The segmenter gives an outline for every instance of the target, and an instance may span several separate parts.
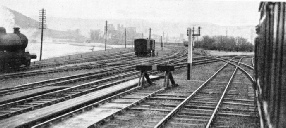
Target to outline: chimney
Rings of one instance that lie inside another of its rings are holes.
[[[20,28],[19,27],[15,27],[14,30],[14,31],[15,34],[19,34],[20,32]]]

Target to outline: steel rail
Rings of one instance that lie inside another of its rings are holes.
[[[254,57],[252,57],[252,62],[251,60],[252,66],[253,68],[254,66]]]
[[[230,62],[228,63],[231,64],[233,66],[238,67],[238,69],[244,73],[253,84],[257,84],[256,83],[253,77],[246,71],[242,68],[240,68],[242,67],[238,65]],[[221,61],[227,62],[227,60],[218,58],[214,58],[217,59]],[[255,87],[254,89],[256,90]]]
[[[181,109],[182,109],[183,106],[190,100],[191,100],[192,97],[197,94],[199,90],[200,90],[205,86],[220,72],[229,64],[227,63],[224,65],[210,77],[202,84],[191,94],[182,102],[175,108],[166,116],[158,123],[156,125],[154,128],[160,128],[164,127],[164,126],[168,121],[170,119]]]
[[[78,70],[94,68],[99,68],[103,66],[106,62],[114,62],[114,59],[121,60],[124,58],[122,57],[120,58],[115,58],[104,60],[97,61],[88,63],[79,64],[75,65],[75,64],[72,65],[68,65],[59,67],[50,68],[42,70],[43,69],[38,70],[28,71],[24,72],[14,73],[2,75],[0,76],[0,80],[3,79],[13,78],[18,77],[26,77],[35,75],[51,73],[67,71],[68,70]],[[126,57],[123,59],[131,59]]]
[[[42,127],[49,127],[47,126],[53,123],[53,122],[57,122],[57,120],[61,120],[62,118],[66,118],[64,119],[71,117],[73,117],[75,114],[72,113],[76,113],[76,114],[84,112],[85,110],[89,110],[93,108],[93,107],[97,107],[99,105],[97,104],[102,104],[102,103],[107,101],[103,100],[102,101],[95,103],[94,104],[83,107],[74,111],[72,111],[62,115],[56,117],[41,123],[33,126],[33,128]],[[112,97],[112,98],[121,95],[120,93],[119,95],[113,96]],[[108,100],[110,100],[110,98],[105,99]],[[113,117],[112,115],[109,117]],[[151,74],[153,74],[152,71]],[[140,101],[141,100],[137,101],[140,102]],[[177,66],[176,68],[178,68]],[[106,117],[105,119],[107,119]]]
[[[18,104],[21,102],[26,102],[27,100],[32,101],[36,98],[37,99],[41,97],[49,96],[53,95],[57,93],[62,94],[62,92],[66,92],[70,90],[76,90],[78,88],[83,88],[85,86],[89,87],[96,83],[100,82],[100,80],[96,80],[96,81],[80,85],[79,85],[72,87],[60,90],[53,92],[52,92],[45,94],[40,95],[31,97],[24,99],[8,103],[1,105],[0,107],[5,107],[13,105]],[[43,107],[44,105],[44,104],[46,105],[50,103],[55,103],[60,102],[65,99],[62,99],[65,98],[72,98],[79,95],[79,93],[77,93],[76,94],[72,94],[72,96],[65,96],[62,98],[56,98],[58,99],[56,100],[50,101],[43,104],[32,107],[34,108],[38,108],[37,106]],[[20,112],[24,112],[31,109],[31,107],[30,107],[22,110],[22,109],[15,112],[12,112],[15,114]],[[10,113],[8,114],[0,116],[3,118],[9,116],[9,117],[14,115]],[[166,58],[164,58],[159,58],[154,62],[159,61],[163,61],[161,60]],[[179,54],[173,54],[175,55],[170,57],[177,57],[175,56]],[[93,89],[89,89],[88,92],[93,91]],[[82,93],[86,94],[86,92],[85,91],[80,93],[81,95]],[[107,78],[103,78],[106,79],[102,81],[108,81]],[[179,51],[178,53],[180,53]]]
[[[110,58],[117,55],[122,55],[123,53],[125,57],[125,54],[130,54],[133,52],[129,51],[118,51],[120,52],[111,53],[100,56],[98,55],[94,55],[92,56],[90,55],[87,57],[82,58],[82,55],[76,59],[71,59],[60,61],[58,56],[53,60],[55,61],[44,61],[46,60],[41,61],[37,61],[37,64],[34,64],[29,67],[24,67],[19,69],[19,71],[32,70],[38,69],[41,68],[54,67],[63,65],[74,64],[85,62],[87,62],[99,60],[105,59],[107,59],[103,57],[105,57]],[[56,60],[57,58],[57,62]]]
[[[234,77],[238,69],[238,67],[235,67],[235,69],[225,88],[216,106],[207,124],[205,128],[210,128],[211,125],[220,106],[221,106],[222,101],[226,94],[228,89],[229,88],[231,83],[232,83]],[[239,66],[241,60],[243,59],[241,58],[238,63]]]
[[[66,81],[64,82],[68,82],[65,80],[70,79],[80,79],[82,77],[86,77],[83,79],[86,79],[87,75],[92,75],[96,73],[96,74],[101,72],[102,71],[106,71],[106,72],[114,69],[117,70],[121,69],[125,69],[131,66],[127,65],[129,64],[136,65],[136,63],[141,63],[145,61],[152,60],[150,59],[140,59],[136,60],[128,61],[128,63],[122,63],[122,65],[115,65],[115,67],[108,67],[109,69],[107,70],[105,69],[98,71],[88,73],[84,73],[71,76],[63,77],[52,79],[42,81],[38,82],[31,83],[22,85],[19,85],[15,87],[11,88],[0,89],[1,96],[2,95],[8,92],[11,94],[11,91],[24,90],[29,87],[34,89],[36,85],[40,85],[39,87],[41,87],[46,86],[41,84],[44,84],[54,82],[56,82],[58,84],[62,83],[57,81],[64,80]],[[159,61],[161,58],[157,59],[153,61]],[[51,85],[55,85],[53,84],[49,84],[49,86]],[[126,66],[128,67],[123,67]],[[110,66],[112,66],[111,64]],[[116,69],[117,68],[119,69]],[[78,78],[75,78],[76,77]]]
[[[101,69],[97,71],[93,72],[77,74],[78,75],[67,76],[58,78],[50,79],[42,81],[31,83],[26,84],[22,85],[14,86],[16,87],[10,88],[0,89],[0,96],[5,94],[7,93],[11,94],[14,91],[22,90],[33,89],[46,86],[50,86],[55,85],[62,84],[64,83],[58,81],[62,81],[65,83],[71,83],[65,80],[72,79],[72,81],[78,81],[81,79],[88,79],[86,78],[90,76],[91,77],[99,76],[101,75],[97,73],[101,73],[102,74],[104,72],[108,73],[108,71],[118,70],[123,69],[127,69],[131,67],[127,64],[123,64],[121,65],[116,65],[113,67],[108,67],[108,69]],[[134,66],[136,63],[140,63],[144,61],[136,60],[132,60]],[[47,85],[44,85],[48,83],[51,83]],[[136,61],[138,62],[135,62]]]
[[[245,63],[241,62],[239,63],[242,65],[243,65],[248,68],[252,70],[254,70],[253,66],[251,66]],[[238,63],[238,61],[232,60],[230,61]],[[215,57],[218,58],[223,59],[220,57]]]
[[[49,99],[53,98],[55,100],[49,100],[40,104],[32,105],[29,107],[18,110],[14,110],[14,111],[0,116],[0,120],[1,119],[13,116],[24,112],[33,110],[44,107],[48,105],[53,104],[60,102],[76,97],[104,88],[110,87],[111,86],[115,84],[106,85],[108,86],[104,86],[96,85],[102,83],[119,78],[123,77],[125,75],[134,75],[139,73],[137,72],[132,71],[132,72],[126,74],[124,73],[121,75],[114,76],[109,78],[106,78],[83,84],[76,86],[55,91],[44,94],[26,98],[27,99],[21,99],[17,101],[12,102],[0,105],[1,108],[8,108],[8,110],[11,106],[16,105],[16,106],[22,103],[27,103],[35,101],[33,100]],[[76,91],[78,89],[82,89],[84,86],[84,90]],[[73,92],[74,89],[76,93],[71,93],[71,94],[68,92]],[[127,80],[124,80],[121,82],[125,82]],[[116,83],[120,83],[119,81]],[[130,77],[128,80],[131,79]]]
[[[47,127],[53,123],[54,122],[58,122],[56,121],[63,119],[61,118],[73,117],[75,112],[77,114],[85,112],[85,110],[89,110],[95,107],[99,106],[99,105],[109,101],[114,98],[116,98],[129,93],[139,89],[143,87],[135,86],[137,87],[132,88],[128,90],[106,98],[94,103],[77,109],[64,114],[63,115],[57,116],[53,118],[43,122],[35,125],[30,128],[36,128]],[[32,125],[32,124],[33,123],[29,124]]]

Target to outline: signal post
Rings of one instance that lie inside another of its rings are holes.
[[[188,56],[187,71],[187,80],[190,80],[191,76],[192,66],[193,59],[192,61],[193,55],[193,49],[194,37],[196,36],[200,36],[200,29],[202,28],[198,27],[198,32],[196,35],[194,32],[194,26],[192,31],[191,27],[190,29],[189,27],[187,31],[188,41]]]
[[[192,55],[193,51],[192,45],[193,47],[192,42],[192,31],[189,27],[187,31],[188,41],[188,56],[187,71],[187,80],[190,80],[191,75],[192,63],[192,57],[193,59]]]

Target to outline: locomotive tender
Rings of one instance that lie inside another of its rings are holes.
[[[285,33],[286,25],[286,2],[261,2],[259,7],[260,17],[259,24],[256,29],[258,36],[255,40],[255,57],[254,61],[255,75],[258,99],[258,110],[259,110],[261,126],[266,127],[286,128],[286,64],[286,37]]]
[[[25,48],[26,48],[28,44],[28,40],[26,36],[24,34],[20,33],[20,31],[18,27],[14,28],[14,33],[6,33],[6,29],[4,27],[0,27],[0,72],[3,71],[5,71],[9,69],[14,69],[18,68],[23,65],[27,67],[30,66],[31,59],[36,59],[36,55],[32,55],[28,52],[25,52]]]
[[[140,56],[155,56],[155,40],[151,39],[149,40],[150,39],[145,39],[141,38],[139,39],[135,39],[134,44],[135,55],[139,57]]]

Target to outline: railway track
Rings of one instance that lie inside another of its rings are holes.
[[[111,57],[120,55],[125,54],[131,54],[131,51],[129,50],[123,50],[125,51],[121,51],[113,53],[106,54],[100,55],[88,55],[83,57],[82,55],[78,55],[77,58],[72,58],[69,56],[68,56],[64,59],[63,60],[56,58],[55,57],[53,61],[48,61],[44,60],[35,62],[29,67],[24,67],[18,70],[19,71],[33,70],[37,69],[41,69],[46,68],[59,66],[71,64],[77,64],[85,62],[91,62],[99,60],[103,60],[107,58],[111,58]]]
[[[165,117],[164,119],[176,118],[179,123],[174,122],[170,124],[180,125],[178,127],[185,125],[189,126],[199,126],[201,122],[203,126],[208,125],[209,120],[212,120],[220,118],[219,116],[214,116],[213,112],[218,110],[218,106],[217,101],[220,103],[228,103],[226,102],[222,102],[222,98],[225,94],[229,100],[228,95],[232,95],[226,93],[228,89],[224,86],[226,85],[229,87],[236,73],[238,68],[234,69],[229,66],[224,65],[219,71],[210,78],[198,89],[194,92],[189,92],[185,90],[182,93],[182,90],[178,91],[174,94],[174,90],[172,90],[172,94],[164,89],[159,89],[153,92],[149,91],[151,90],[137,91],[140,93],[133,93],[129,95],[124,96],[119,99],[110,101],[112,105],[105,105],[104,109],[121,109],[116,112],[116,114],[124,112],[124,114],[116,115],[111,115],[101,120],[94,124],[90,125],[90,127],[94,127],[99,125],[103,127],[117,127],[131,120],[136,117],[136,112],[148,111],[160,113],[153,117],[149,119],[147,124],[142,127],[160,127],[160,124],[166,124],[164,123],[159,123],[165,121],[159,120]],[[36,127],[48,126],[58,121],[58,119],[63,120],[59,117],[55,118],[35,126]],[[223,81],[211,81],[214,77],[218,78],[219,76]],[[74,116],[70,113],[62,117],[67,118]],[[122,107],[114,106],[114,102],[116,104],[121,104]],[[223,70],[226,71],[227,73],[217,73]],[[178,107],[177,104],[181,102],[180,106],[184,107],[182,108]],[[112,121],[108,121],[106,125],[106,121],[112,119]],[[190,122],[192,122],[195,124],[190,125]],[[105,125],[100,125],[100,124],[104,123],[105,121]],[[193,101],[188,102],[191,98]],[[191,94],[189,98],[187,94]],[[181,123],[185,121],[189,123]],[[71,124],[69,125],[73,126],[76,124]],[[234,72],[229,72],[230,69]],[[223,96],[218,96],[222,93]],[[251,99],[244,101],[251,101]],[[190,118],[192,114],[193,119]],[[216,117],[218,118],[209,118],[211,117]],[[231,89],[230,92],[234,92]],[[167,100],[169,102],[163,102]],[[241,102],[236,104],[242,104]],[[166,117],[166,113],[170,113],[167,115]],[[224,115],[220,113],[219,115]],[[173,115],[169,117],[168,115]],[[126,111],[128,108],[128,112]],[[240,114],[234,115],[236,116]],[[242,99],[236,100],[237,101]]]
[[[161,59],[165,59],[174,58],[174,56],[166,56],[159,58],[155,59],[149,58],[148,59],[144,58],[131,60],[128,61],[124,60],[118,61],[120,62],[115,62],[111,64],[105,64],[110,66],[98,70],[91,72],[85,73],[69,76],[58,78],[41,81],[27,84],[21,85],[11,88],[0,89],[0,96],[3,96],[21,92],[24,91],[42,87],[47,86],[51,86],[64,85],[74,83],[80,81],[98,78],[101,78],[105,76],[118,73],[127,71],[134,68],[135,65],[142,63],[150,63],[150,61],[157,62],[161,61]],[[173,61],[178,61],[178,60],[174,59]],[[177,57],[179,58],[183,57],[181,56]],[[183,60],[179,60],[180,63],[180,61],[185,61]],[[182,54],[183,56],[185,55],[183,54]],[[196,58],[199,59],[201,58]],[[126,62],[121,62],[124,61]]]
[[[243,73],[237,74],[238,67],[237,66],[230,76],[226,79],[223,74],[222,77],[219,81],[207,81],[183,102],[175,109],[170,113],[155,126],[156,128],[163,127],[208,127],[206,128],[213,127],[259,127],[258,118],[257,112],[254,107],[255,107],[254,96],[253,91],[251,87],[252,83],[251,82],[245,85],[245,83],[241,84],[240,81]],[[244,89],[247,88],[246,97],[239,97],[240,93],[236,90],[243,87],[241,86],[244,85]],[[241,123],[240,120],[247,120],[252,123]],[[215,84],[216,86],[211,87]],[[219,75],[216,77],[221,77]],[[238,84],[239,82],[240,86]]]
[[[45,127],[49,125],[55,123],[53,122],[58,122],[59,120],[63,120],[67,118],[72,117],[80,113],[87,111],[91,110],[89,109],[97,106],[99,105],[97,104],[102,104],[103,102],[107,102],[104,100],[99,102],[98,102],[94,104],[90,105],[84,107],[62,115],[58,116],[47,121],[42,123],[35,126],[33,127]],[[145,98],[142,99],[146,99],[146,97],[146,96],[148,97],[153,96],[158,93],[166,89],[159,89],[156,91],[155,92],[157,93],[153,93],[153,91],[155,89],[151,89],[147,91],[145,90],[138,91],[142,93],[138,96],[140,97],[142,97],[140,98],[145,97]],[[130,102],[131,101],[129,100],[134,101],[135,98],[136,100],[136,96],[128,96],[127,100]],[[132,94],[137,95],[137,100],[138,98],[138,97],[137,93],[133,92],[132,93]],[[111,100],[109,99],[111,98],[107,98],[107,101]],[[132,92],[128,92],[129,95]],[[126,106],[121,103],[120,104],[124,106]],[[138,103],[132,103],[135,105]],[[141,96],[144,94],[145,94],[145,96]],[[140,100],[137,102],[140,103]],[[119,96],[115,96],[113,97],[117,97]],[[176,99],[175,96],[174,99]],[[176,98],[179,99],[181,98]],[[131,90],[133,90],[132,88]],[[150,93],[151,91],[152,93]],[[121,95],[120,97],[122,97]],[[111,107],[110,109],[112,109]]]
[[[195,93],[187,89],[182,89],[176,90],[176,88],[172,89],[171,93],[167,92],[157,94],[153,97],[151,97],[143,103],[133,108],[128,108],[135,113],[137,111],[142,112],[142,111],[146,112],[153,112],[158,113],[150,117],[144,125],[143,127],[162,127],[159,125],[165,124],[166,120],[177,115],[181,116],[177,118],[189,118],[187,119],[193,118],[197,119],[198,118],[202,121],[211,115],[211,109],[218,99],[219,94],[226,85],[215,83],[210,82],[215,76],[216,78],[220,77],[227,80],[230,76],[229,71],[234,69],[226,64],[219,70],[201,86],[194,92],[199,92]],[[112,127],[121,126],[120,122],[122,122],[122,118],[121,115],[115,117],[115,120],[109,122],[101,127]],[[99,122],[92,126],[95,126],[103,122]],[[195,124],[192,126],[198,126],[201,124]],[[123,122],[123,127],[130,124],[124,124]],[[188,102],[191,98],[192,98],[192,101]],[[224,73],[218,73],[222,71]],[[181,114],[175,114],[179,112]],[[179,126],[173,126],[176,127],[181,127]],[[199,106],[204,106],[200,108]]]
[[[71,115],[69,113],[74,113],[72,115],[76,114],[74,112],[78,112],[79,114],[79,111],[82,110],[81,112],[82,112],[86,111],[82,109],[86,109],[90,108],[91,104],[88,108],[88,106],[85,105],[84,108],[80,109],[80,110],[74,110],[75,111],[73,112],[69,112],[67,113],[62,115],[56,116],[56,117],[57,119],[57,117],[63,119],[60,117],[66,118],[67,114],[69,116]],[[168,63],[176,64],[177,62],[178,65],[174,67],[178,68],[186,66],[181,64],[183,63],[178,63],[178,61],[174,61],[174,60],[171,62],[165,62]],[[29,126],[29,127],[33,125],[30,124],[26,124],[22,127]],[[42,120],[41,121],[31,122],[33,124],[37,122],[38,123],[42,121],[43,120],[41,119],[38,120]],[[209,63],[211,61],[207,60],[206,59],[206,63]],[[203,62],[199,61],[198,64],[201,64]],[[184,60],[186,59],[181,59]],[[18,126],[21,127],[23,126]],[[55,117],[55,116],[52,116],[54,117]],[[51,120],[53,120],[52,118]]]
[[[54,92],[50,92],[43,94],[30,96],[26,96],[21,98],[13,99],[10,100],[5,102],[5,104],[0,105],[1,111],[0,109],[1,116],[0,114],[0,119],[8,118],[9,117],[29,111],[43,107],[49,105],[64,101],[73,97],[83,95],[92,91],[95,91],[98,85],[98,84],[102,84],[105,82],[109,82],[116,79],[122,79],[122,77],[128,77],[128,79],[124,80],[123,81],[123,82],[137,77],[139,76],[135,76],[140,73],[136,71],[134,71],[136,63],[137,64],[142,63],[142,59],[141,61],[134,62],[132,66],[126,66],[130,64],[128,64],[120,68],[117,68],[117,72],[109,72],[105,73],[105,76],[113,75],[115,76],[104,78],[99,79],[89,83],[84,84],[58,90]],[[165,57],[154,59],[153,58],[151,62],[155,64],[159,63],[163,63],[162,64],[171,62],[177,60],[175,59],[170,59],[184,56],[184,52],[180,52],[182,53],[177,53],[172,56]],[[93,75],[100,75],[98,76],[102,77],[102,74],[101,74],[96,73],[91,75],[95,76]],[[146,60],[150,61],[152,59],[144,59],[144,63]],[[52,82],[57,82],[51,84],[58,84],[57,80]],[[125,73],[117,74],[119,72],[123,72]],[[75,81],[73,80],[79,78],[74,78],[71,80]],[[86,79],[85,75],[84,78],[82,79]],[[116,82],[120,83],[119,81]],[[110,86],[105,86],[108,87]]]
[[[79,64],[71,64],[57,67],[53,68],[42,69],[38,70],[28,71],[15,73],[11,73],[2,75],[0,75],[0,80],[3,80],[11,78],[21,78],[25,77],[38,75],[51,73],[55,73],[67,71],[71,71],[87,69],[91,69],[100,68],[117,64],[113,62],[120,61],[128,61],[133,60],[131,59],[135,57],[130,56],[130,53],[127,53],[123,55],[118,55],[113,57],[105,58],[104,59],[92,62],[87,62]]]

